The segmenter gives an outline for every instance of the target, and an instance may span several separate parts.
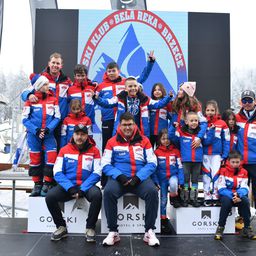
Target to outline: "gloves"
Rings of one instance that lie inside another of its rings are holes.
[[[68,193],[72,196],[77,193],[79,192],[79,188],[76,186],[74,186],[68,189]]]
[[[83,198],[85,196],[85,192],[81,190],[78,191],[78,196],[79,198]]]
[[[132,177],[132,178],[129,183],[130,185],[130,186],[134,187],[140,184],[141,180],[137,177],[139,176],[136,176]]]
[[[36,136],[40,136],[39,135],[41,132],[41,128],[37,128],[36,131]]]
[[[124,186],[128,185],[129,181],[128,177],[123,174],[120,175],[115,179]]]
[[[46,127],[44,131],[45,135],[49,134],[50,133],[50,129]]]

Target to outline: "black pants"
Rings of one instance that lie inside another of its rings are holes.
[[[157,145],[158,136],[156,135],[150,135],[150,141],[153,149],[155,149]]]
[[[182,162],[184,173],[184,183],[189,185],[191,181],[192,185],[192,187],[196,188],[198,187],[198,183],[199,177],[201,171],[201,167],[202,163],[200,162]]]
[[[118,181],[111,178],[110,177],[104,190],[104,205],[109,231],[118,231],[117,218],[117,201],[120,197],[126,193],[132,193],[143,199],[145,202],[145,230],[154,229],[155,227],[155,223],[157,216],[158,205],[159,201],[158,194],[156,187],[150,178],[142,182],[138,185],[134,187],[121,185]]]
[[[57,228],[60,226],[66,226],[66,222],[63,218],[60,207],[58,203],[61,202],[65,202],[73,199],[70,195],[63,187],[58,184],[57,186],[48,191],[48,192],[45,198],[48,209],[51,214],[53,218],[53,220]],[[102,199],[102,195],[100,190],[97,186],[93,186],[86,192],[85,197],[91,204],[89,210],[88,217],[86,221],[86,228],[90,228],[95,229],[96,224],[101,207]]]
[[[107,120],[102,122],[102,151],[103,153],[106,146],[107,142],[111,137],[112,139],[112,135],[114,127],[114,119],[110,119],[112,120]]]
[[[243,218],[245,227],[249,227],[250,225],[250,206],[248,198],[246,197],[241,198],[242,201],[238,203],[234,204],[232,200],[228,197],[224,196],[221,196],[220,199],[221,204],[221,208],[219,218],[219,223],[218,221],[219,226],[224,227],[225,227],[228,216],[232,208],[232,206],[237,206],[240,214]]]
[[[112,134],[114,127],[114,119],[110,119],[112,120],[107,120],[102,122],[102,155],[104,151],[104,150],[109,139],[112,138]],[[103,173],[102,172],[101,181],[101,186],[104,188],[107,182],[107,176]]]

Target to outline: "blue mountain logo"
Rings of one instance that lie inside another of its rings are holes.
[[[136,77],[140,76],[144,68],[147,64],[147,55],[145,51],[139,42],[135,33],[133,25],[131,24],[126,31],[118,43],[121,44],[121,49],[117,61],[121,71],[121,75],[125,77],[131,75]],[[153,85],[157,82],[161,83],[166,87],[167,92],[171,90],[175,93],[178,89],[173,87],[178,85],[172,85],[162,70],[159,64],[156,59],[156,61],[148,78],[143,84],[144,90],[147,95],[151,95],[151,89]],[[107,55],[106,53],[102,53],[93,65],[96,67],[96,76],[92,79],[98,81],[102,81],[103,76],[107,66],[109,62],[116,61],[112,57]]]

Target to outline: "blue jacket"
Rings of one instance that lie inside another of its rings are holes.
[[[47,68],[46,71],[41,73],[41,75],[45,76],[49,81],[49,85],[50,89],[54,94],[54,95],[57,99],[60,108],[61,118],[62,120],[67,116],[68,112],[68,105],[67,92],[72,82],[71,81],[66,75],[64,75],[62,71],[61,71],[59,76],[57,80],[53,79],[49,72],[49,68]],[[24,89],[21,95],[22,100],[24,101],[28,100],[29,95],[34,93],[35,91],[33,85],[28,86],[30,87]]]
[[[105,99],[110,99],[116,96],[125,89],[125,78],[124,78],[120,76],[114,81],[110,80],[105,72],[103,79],[103,82],[97,87],[96,92],[96,93],[100,98]],[[101,109],[102,121],[113,120],[115,119],[116,109],[117,108],[114,108],[110,109],[103,106],[101,106]],[[142,73],[137,79],[138,83],[142,83],[147,80],[148,77],[153,67],[154,63],[154,61],[148,61],[147,64]]]
[[[38,102],[36,103],[31,103],[30,101],[26,101],[24,107],[22,117],[23,115],[23,124],[27,129],[27,130],[35,135],[36,135],[38,129],[49,129],[49,133],[53,133],[54,130],[60,121],[60,112],[59,107],[57,103],[57,99],[53,96],[52,92],[50,90],[46,97],[44,97],[42,93],[38,91],[34,93],[38,98]]]
[[[203,146],[201,145],[208,145],[213,142],[212,141],[214,137],[214,129],[210,129],[207,134],[207,138],[203,138],[199,147],[193,149],[192,146],[192,142],[197,138],[200,131],[200,127],[191,134],[188,129],[186,125],[185,124],[182,128],[178,127],[177,131],[176,128],[172,125],[170,125],[168,131],[168,135],[170,139],[174,144],[179,146],[181,154],[181,158],[182,162],[202,162],[203,160]]]
[[[221,155],[222,159],[226,159],[228,156],[230,149],[230,134],[229,129],[226,123],[222,120],[217,118],[218,117],[214,117],[212,118],[207,118],[208,120],[208,130],[210,129],[209,127],[213,124],[215,127],[215,132],[213,140],[211,144],[207,146],[206,145],[203,147],[203,151],[205,155]]]
[[[58,184],[59,184],[67,191],[71,188],[76,186],[83,191],[87,191],[93,186],[100,180],[101,174],[100,155],[99,151],[96,147],[94,143],[89,136],[84,146],[83,150],[79,150],[75,144],[73,140],[60,150],[53,169],[54,173],[54,178]]]
[[[172,106],[171,102],[169,103],[168,103],[166,107],[159,109],[154,109],[150,110],[150,135],[158,135],[161,130],[165,128],[166,130],[168,127],[168,120],[171,120],[172,118],[171,114]]]
[[[135,129],[131,139],[128,141],[125,139],[119,127],[118,126],[117,134],[108,141],[102,158],[102,169],[105,174],[115,179],[120,175],[123,174],[129,178],[130,177],[137,176],[142,182],[148,178],[155,172],[157,164],[157,160],[152,148],[151,144],[148,138],[140,134],[140,133],[137,127]]]
[[[241,110],[236,116],[237,125],[240,127],[237,134],[237,148],[243,157],[243,160],[244,164],[256,164],[256,114],[256,110],[254,113],[248,120],[244,113],[242,108]]]
[[[155,180],[157,184],[161,184],[164,181],[168,180],[173,176],[177,176],[179,185],[183,185],[184,183],[184,175],[183,168],[181,163],[181,159],[179,150],[172,145],[168,146],[170,147],[160,146],[155,150],[155,154],[157,158],[158,165],[157,166],[157,170],[155,174],[156,178]]]
[[[248,174],[246,170],[244,168],[240,167],[238,172],[235,176],[235,172],[234,168],[231,167],[229,162],[227,160],[226,164],[227,165],[220,170],[220,175],[218,181],[218,191],[220,196],[226,196],[230,198],[231,200],[233,197],[233,193],[237,193],[240,198],[245,197],[243,196],[248,196],[249,189],[248,184]]]
[[[169,103],[172,98],[169,96],[167,96],[160,100],[159,101],[153,100],[144,94],[145,93],[138,92],[137,95],[138,98],[140,103],[140,129],[142,134],[147,136],[148,137],[150,136],[149,115],[149,110],[155,109],[159,109],[164,107]],[[113,131],[113,135],[115,135],[119,124],[120,116],[127,111],[127,100],[128,94],[126,91],[122,91],[121,93],[111,99],[106,99],[100,98],[96,99],[97,104],[98,104],[107,108],[110,108],[117,107],[117,111],[116,113],[114,127]]]

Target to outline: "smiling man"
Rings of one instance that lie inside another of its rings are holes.
[[[108,141],[102,159],[102,165],[103,171],[108,178],[108,181],[104,190],[104,204],[108,226],[110,231],[108,235],[103,241],[103,245],[113,245],[120,240],[118,232],[117,217],[117,200],[126,193],[134,193],[145,201],[145,234],[143,240],[151,246],[156,246],[160,244],[154,233],[155,223],[157,217],[158,203],[158,193],[156,187],[150,177],[156,171],[157,160],[155,156],[149,139],[141,134],[135,123],[133,115],[128,112],[124,112],[120,118],[120,124],[117,130],[117,134]]]
[[[248,172],[249,177],[252,182],[252,191],[254,198],[255,206],[256,208],[256,120],[255,93],[250,90],[244,90],[241,95],[241,99],[242,107],[239,112],[236,116],[237,124],[240,128],[237,135],[238,139],[237,146],[239,151],[243,157],[244,167]]]
[[[86,221],[86,229],[85,234],[87,242],[95,242],[95,228],[101,206],[102,198],[100,189],[95,185],[99,181],[101,176],[100,155],[99,150],[97,149],[93,140],[88,135],[88,130],[86,126],[82,124],[74,126],[74,133],[71,142],[60,150],[60,151],[53,169],[54,173],[54,177],[58,185],[48,192],[46,199],[47,206],[52,216],[57,229],[56,231],[52,233],[51,240],[57,241],[67,236],[67,230],[66,223],[62,216],[61,210],[58,203],[80,198],[84,197],[91,203],[89,208],[88,217]]]

